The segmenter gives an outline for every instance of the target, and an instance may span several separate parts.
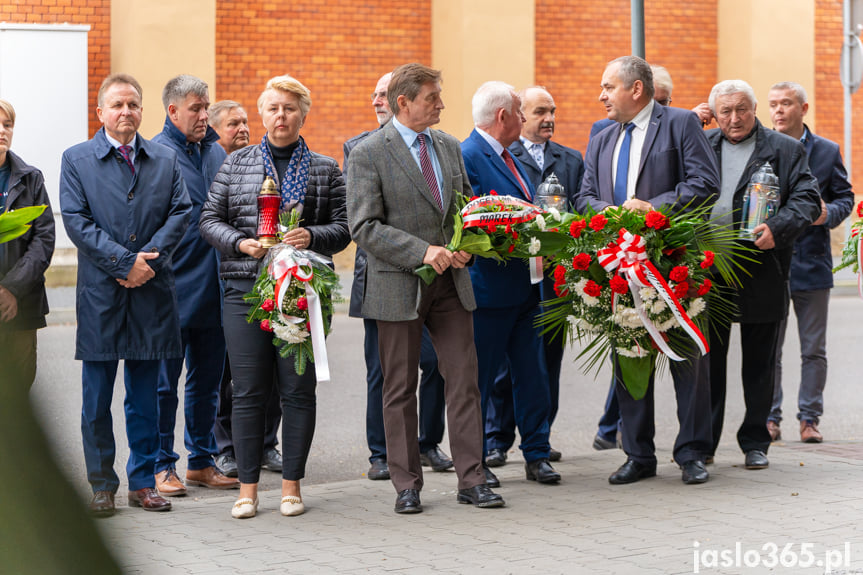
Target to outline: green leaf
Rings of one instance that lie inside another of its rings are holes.
[[[6,233],[10,231],[26,224],[39,217],[45,210],[47,206],[41,205],[39,206],[31,206],[18,209],[0,214],[0,234]]]
[[[23,225],[12,228],[10,228],[0,231],[0,244],[8,242],[14,239],[23,235],[30,229],[31,225]]]
[[[434,268],[428,264],[424,264],[414,270],[414,273],[422,279],[426,285],[431,285],[434,280],[438,275]]]
[[[650,377],[653,372],[655,358],[655,354],[651,354],[646,357],[634,358],[617,355],[616,358],[620,367],[621,375],[625,386],[632,397],[636,400],[640,400],[645,396],[649,383]]]

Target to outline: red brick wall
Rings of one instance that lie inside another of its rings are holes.
[[[629,0],[611,0],[601,3],[578,0],[536,0],[536,82],[547,87],[554,97],[558,110],[555,140],[584,152],[592,123],[606,116],[604,109],[598,101],[600,80],[606,63],[614,58],[631,53]],[[653,0],[645,6],[646,55],[648,62],[667,67],[674,82],[673,105],[690,109],[706,99],[716,81],[717,63],[717,0]]]
[[[87,24],[91,26],[88,36],[88,71],[89,79],[88,102],[92,103],[91,110],[95,109],[96,96],[102,79],[110,73],[110,0],[17,0],[13,2],[0,2],[0,20],[11,23],[50,24],[67,22],[71,24]],[[89,122],[89,131],[92,136],[101,126],[93,110]]]
[[[342,162],[342,144],[353,135],[377,126],[370,97],[379,77],[399,64],[416,61],[431,65],[431,0],[394,0],[374,2],[357,2],[353,0],[296,0],[290,3],[261,0],[218,0],[216,24],[216,95],[218,99],[233,99],[243,104],[249,114],[252,142],[259,141],[265,131],[257,114],[256,101],[268,78],[287,73],[295,77],[311,90],[312,107],[301,133],[311,149]]]

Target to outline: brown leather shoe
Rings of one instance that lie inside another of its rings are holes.
[[[206,487],[213,489],[232,489],[241,487],[238,479],[226,477],[214,465],[201,470],[187,470],[186,475],[186,481],[187,485]]]
[[[160,496],[155,488],[145,488],[135,491],[129,491],[128,496],[129,506],[134,507],[140,507],[147,511],[170,511],[172,507],[171,502]]]
[[[186,495],[187,491],[185,486],[176,473],[175,469],[167,469],[155,475],[156,487],[160,495],[167,497],[180,496]]]
[[[109,517],[114,515],[115,511],[114,493],[111,491],[97,491],[88,505],[88,509],[91,515],[95,517]]]
[[[802,420],[800,423],[800,431],[801,441],[807,443],[821,443],[823,440],[823,436],[819,431],[815,422],[811,420]]]
[[[767,428],[770,435],[772,441],[777,441],[781,440],[781,431],[779,423],[772,420],[767,420]]]

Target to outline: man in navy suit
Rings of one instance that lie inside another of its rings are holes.
[[[484,421],[489,398],[496,377],[507,363],[512,379],[516,421],[522,440],[520,447],[524,455],[527,479],[547,483],[557,483],[561,477],[549,464],[549,416],[550,402],[547,372],[541,335],[535,323],[540,301],[539,286],[532,284],[526,261],[512,260],[503,266],[492,260],[479,258],[470,270],[477,307],[473,314],[483,417]],[[513,159],[507,147],[518,139],[525,119],[521,109],[521,101],[513,87],[502,82],[487,82],[478,89],[471,101],[475,128],[462,145],[463,159],[475,195],[487,195],[493,192],[532,201],[534,189],[530,179],[518,161]],[[486,466],[486,478],[493,487],[499,481]]]
[[[827,377],[826,333],[829,296],[833,283],[830,230],[837,227],[852,212],[854,196],[837,144],[814,134],[803,122],[809,107],[805,90],[799,83],[783,82],[771,87],[768,97],[771,119],[776,130],[801,141],[806,149],[810,169],[818,181],[821,198],[821,215],[798,238],[794,245],[790,271],[791,300],[796,314],[801,348],[801,379],[798,394],[798,413],[801,441],[820,444],[823,438],[817,426],[823,411],[823,392]],[[773,403],[767,426],[773,440],[781,439],[782,397],[781,366],[782,346],[785,338],[786,320],[780,324],[774,387]]]
[[[576,207],[580,212],[590,207],[598,211],[617,205],[632,210],[643,212],[665,206],[676,212],[690,206],[714,202],[719,186],[719,175],[715,157],[705,137],[698,119],[692,112],[658,105],[654,102],[653,75],[647,63],[636,56],[625,56],[608,63],[602,78],[600,100],[606,107],[608,118],[620,124],[620,129],[608,128],[596,135],[588,148],[582,185]],[[711,449],[710,392],[706,363],[693,348],[686,361],[671,362],[670,369],[674,382],[680,428],[673,450],[674,459],[681,466],[684,484],[703,483],[710,477],[704,465],[704,457]],[[622,443],[628,459],[608,480],[613,484],[631,483],[656,474],[653,377],[644,398],[634,400],[619,378],[619,370],[615,368],[616,390],[623,424]]]
[[[584,170],[581,152],[551,141],[554,133],[556,108],[552,95],[540,85],[527,88],[520,93],[522,101],[522,112],[526,120],[522,127],[520,138],[509,146],[509,151],[520,163],[535,188],[554,173],[567,194],[567,211],[573,209],[575,198],[580,186]],[[487,464],[492,467],[504,464],[509,450],[515,439],[515,418],[513,405],[511,380],[507,369],[495,381],[490,400],[485,427],[488,446]],[[559,406],[559,382],[565,342],[560,338],[545,333],[543,337],[549,381],[550,402],[549,427],[553,422]],[[553,280],[549,277],[545,277],[541,289],[543,299],[554,299]],[[551,449],[549,460],[556,461],[562,457],[559,451]]]

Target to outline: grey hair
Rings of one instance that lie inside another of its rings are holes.
[[[243,108],[241,104],[232,100],[222,100],[209,107],[209,125],[215,128],[220,127],[225,114],[236,108]]]
[[[806,91],[803,86],[799,83],[788,81],[777,83],[770,87],[770,90],[790,90],[794,92],[798,102],[802,105],[808,102]]]
[[[499,81],[490,81],[481,85],[475,93],[472,99],[472,114],[475,125],[481,128],[489,126],[494,123],[497,110],[504,109],[508,111],[512,109],[513,100],[516,95],[515,88],[507,83]]]
[[[664,66],[651,66],[653,77],[654,90],[657,88],[662,88],[671,94],[673,91],[673,82],[669,72]]]
[[[712,113],[716,115],[716,97],[739,93],[744,93],[754,109],[757,105],[757,100],[753,89],[748,83],[742,80],[737,79],[733,80],[726,80],[718,83],[712,88],[708,102]]]
[[[651,101],[654,97],[654,87],[653,74],[650,65],[642,58],[635,56],[623,56],[609,62],[608,66],[615,64],[621,64],[617,73],[620,82],[622,82],[624,88],[628,89],[632,87],[635,81],[641,81],[643,85],[645,93]]]
[[[165,86],[162,93],[162,103],[167,113],[170,104],[175,104],[186,98],[190,93],[202,98],[209,98],[208,87],[206,82],[194,76],[184,74],[175,77],[168,81]]]

